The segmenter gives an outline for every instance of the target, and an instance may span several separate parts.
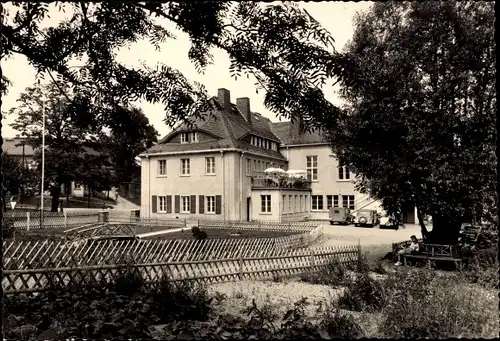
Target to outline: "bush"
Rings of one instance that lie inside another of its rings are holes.
[[[301,281],[316,284],[336,286],[344,284],[347,278],[347,274],[345,266],[336,259],[332,259],[327,265],[323,267],[318,271],[313,271],[305,273],[300,276]]]
[[[359,324],[355,321],[352,315],[342,313],[337,309],[334,308],[324,314],[322,319],[319,325],[322,330],[326,331],[326,332],[330,338],[350,338],[348,339],[364,337],[363,331]]]
[[[355,311],[376,311],[381,309],[385,303],[385,292],[383,284],[379,281],[370,277],[367,273],[357,274],[355,279],[347,284],[345,290],[338,300],[339,307],[345,309]]]
[[[168,322],[172,319],[179,320],[183,320],[187,319],[204,321],[208,319],[209,314],[211,310],[211,304],[214,298],[209,296],[205,287],[192,281],[172,282],[165,278],[153,286],[152,293],[153,309],[160,322]]]
[[[2,238],[7,239],[14,239],[15,235],[14,219],[6,218],[4,217],[2,221]]]
[[[192,232],[193,237],[197,240],[203,240],[207,239],[207,234],[205,231],[199,230],[201,229],[197,226],[193,226],[191,230]]]
[[[390,280],[386,281],[390,294],[387,298],[385,307],[382,312],[382,322],[378,330],[384,337],[395,338],[411,338],[476,337],[494,335],[494,328],[498,336],[498,303],[476,288],[467,287],[459,278],[448,276],[437,276],[435,272],[427,270],[404,272],[391,276]],[[488,327],[488,321],[493,321]]]

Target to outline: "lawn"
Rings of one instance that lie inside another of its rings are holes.
[[[89,205],[88,198],[80,197],[70,197],[69,202],[64,195],[59,198],[63,201],[63,208],[94,208],[113,207],[116,202],[110,198],[106,198],[90,197],[90,207]],[[40,203],[40,196],[35,196],[27,198],[23,198],[18,202],[16,206],[16,210],[19,208],[32,208],[39,207]],[[52,201],[50,197],[44,197],[44,207],[50,208]],[[11,205],[7,205],[9,210]]]
[[[247,230],[241,231],[235,231],[227,229],[201,229],[207,233],[208,239],[235,239],[258,238],[274,238],[299,234],[300,232],[272,231]],[[147,239],[161,239],[165,240],[180,239],[185,239],[189,240],[194,238],[190,229],[186,230],[144,238]],[[151,231],[141,232],[142,233],[146,233]],[[158,229],[154,229],[154,231],[159,231]]]

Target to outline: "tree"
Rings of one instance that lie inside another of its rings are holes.
[[[423,236],[427,241],[446,244],[456,244],[461,223],[471,218],[492,220],[496,216],[495,189],[495,124],[496,101],[495,78],[496,47],[494,37],[494,17],[493,2],[398,2],[376,3],[369,12],[356,16],[354,35],[346,50],[346,57],[352,61],[353,74],[362,76],[363,81],[344,86],[341,93],[347,105],[339,120],[329,127],[327,135],[339,160],[359,176],[359,189],[382,201],[384,208],[398,219],[405,206],[416,205]],[[423,216],[433,216],[433,230],[429,233],[423,223]]]
[[[120,112],[112,116],[115,121],[109,123],[111,130],[110,136],[101,136],[102,145],[107,145],[114,167],[116,174],[116,185],[126,182],[130,182],[140,174],[140,168],[137,164],[136,159],[138,155],[149,148],[157,141],[158,133],[154,127],[150,124],[148,119],[140,109],[132,107],[130,108],[119,108]]]
[[[98,110],[88,99],[77,94],[68,99],[69,87],[64,87],[64,94],[60,92],[59,87],[52,84],[48,86],[38,86],[27,88],[25,92],[21,94],[18,100],[19,106],[11,109],[8,113],[18,115],[12,127],[20,131],[27,138],[27,142],[36,150],[35,158],[38,162],[38,172],[41,172],[41,156],[43,121],[43,110],[45,110],[45,166],[44,187],[50,190],[52,199],[51,210],[57,212],[61,189],[61,185],[77,179],[77,172],[81,164],[85,162],[86,147],[94,141],[102,129],[93,119],[93,112]]]
[[[2,155],[2,163],[5,170],[3,184],[5,192],[9,192],[13,194],[21,193],[21,197],[26,194],[30,195],[39,188],[40,179],[33,170],[23,166],[21,160],[8,154],[5,151]]]

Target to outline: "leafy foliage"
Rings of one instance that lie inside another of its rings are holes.
[[[13,156],[9,156],[5,151],[2,155],[2,164],[4,168],[3,181],[4,190],[10,192],[11,194],[18,193],[29,195],[33,195],[39,188],[39,183],[40,181],[38,176],[34,170],[22,165],[22,161]]]
[[[167,39],[175,37],[173,33],[164,27],[165,20],[174,23],[178,29],[188,34],[191,44],[188,57],[200,73],[212,62],[211,50],[217,48],[227,52],[231,60],[230,73],[236,77],[244,75],[255,77],[256,86],[266,92],[265,106],[282,116],[295,118],[304,117],[305,123],[325,122],[338,112],[324,97],[320,86],[335,77],[343,81],[349,80],[348,65],[341,56],[334,51],[332,36],[308,13],[293,3],[274,4],[211,2],[182,2],[160,3],[149,2],[120,4],[108,3],[13,4],[4,7],[5,20],[2,24],[2,59],[16,53],[25,55],[43,78],[47,74],[56,82],[64,80],[96,101],[105,118],[120,106],[126,106],[139,99],[165,104],[166,123],[172,126],[180,120],[189,123],[195,118],[202,116],[208,104],[208,97],[203,85],[190,82],[178,71],[162,63],[155,66],[127,67],[116,60],[116,51],[145,38],[159,50]],[[56,26],[44,27],[44,20],[54,11],[66,14]],[[72,67],[74,61],[79,61],[79,67]],[[8,80],[4,80],[1,86],[6,88]]]
[[[192,234],[195,239],[198,240],[202,240],[207,239],[207,234],[206,232],[201,230],[198,226],[193,226],[191,230],[192,230]]]
[[[432,234],[421,224],[423,236],[435,243],[456,244],[461,223],[470,219],[494,220],[496,210],[495,175],[495,124],[496,101],[495,78],[496,46],[494,38],[494,17],[493,2],[402,2],[376,3],[370,11],[356,16],[354,37],[347,47],[346,56],[352,63],[353,74],[362,75],[363,81],[343,86],[342,97],[348,103],[338,122],[330,125],[327,134],[335,153],[343,163],[359,176],[359,190],[381,200],[388,213],[399,218],[404,209],[416,205],[420,222],[427,215],[434,217]]]

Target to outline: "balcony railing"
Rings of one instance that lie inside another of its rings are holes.
[[[311,190],[311,182],[306,179],[300,179],[278,178],[272,178],[252,177],[252,188],[271,188],[290,189],[294,189]]]

